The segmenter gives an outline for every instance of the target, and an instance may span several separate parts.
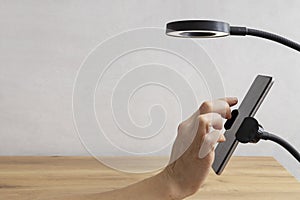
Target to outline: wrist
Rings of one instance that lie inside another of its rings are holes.
[[[158,187],[163,191],[162,193],[163,199],[170,200],[179,200],[184,199],[180,197],[179,192],[180,191],[176,184],[175,185],[174,181],[166,169],[163,170],[163,171],[158,174],[154,177],[153,178],[157,179],[156,183],[158,183]]]
[[[175,191],[169,176],[168,175],[164,170],[156,175],[147,179],[146,180],[147,184],[149,188],[148,189],[153,191],[156,195],[155,199],[160,200],[181,200],[178,198],[176,198]]]

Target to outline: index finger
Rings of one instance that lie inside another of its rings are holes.
[[[221,98],[218,100],[222,100],[228,103],[230,107],[236,105],[238,102],[238,98],[236,97],[224,97],[226,98]]]
[[[238,101],[236,97],[225,97],[227,98],[223,98],[212,101],[206,101],[202,103],[199,109],[201,115],[202,114],[210,113],[212,112],[221,114],[221,116],[227,119],[231,118],[231,111],[230,107],[237,104]]]

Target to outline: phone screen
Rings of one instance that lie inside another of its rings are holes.
[[[218,144],[215,150],[215,159],[212,167],[216,174],[220,175],[223,171],[228,162],[237,146],[238,142],[235,135],[243,121],[245,117],[253,117],[267,94],[273,83],[273,78],[269,76],[258,75],[255,79],[243,100],[237,110],[235,119],[230,128],[226,130],[224,134],[226,138],[225,142]]]

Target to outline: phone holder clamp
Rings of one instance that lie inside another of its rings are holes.
[[[286,141],[278,136],[271,133],[265,131],[255,118],[251,117],[246,117],[243,121],[236,134],[236,140],[237,140],[242,143],[256,143],[260,141],[260,139],[266,140],[270,140],[280,145],[293,155],[296,160],[300,163],[300,153],[291,145]]]

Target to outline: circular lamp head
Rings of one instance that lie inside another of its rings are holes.
[[[206,38],[221,37],[228,36],[230,33],[230,25],[227,23],[218,21],[204,20],[187,20],[183,21],[179,21],[169,22],[166,27],[166,34],[170,36],[178,37],[193,38]]]

